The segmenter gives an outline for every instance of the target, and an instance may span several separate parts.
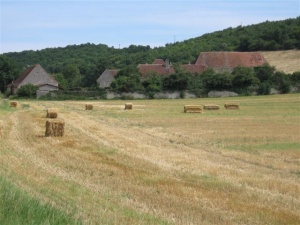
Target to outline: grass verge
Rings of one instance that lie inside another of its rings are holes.
[[[1,176],[0,177],[0,218],[1,224],[11,225],[32,224],[53,224],[57,225],[62,224],[82,224],[81,221],[77,221],[71,216],[73,215],[68,215],[64,212],[48,204],[44,204],[19,189],[11,183]]]

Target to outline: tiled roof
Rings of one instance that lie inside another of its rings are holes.
[[[199,55],[199,56],[195,64],[197,65],[201,65],[207,67],[216,69],[221,68],[234,68],[238,66],[253,67],[260,66],[268,62],[266,60],[260,52],[204,52]]]
[[[27,76],[38,64],[35,65],[31,66],[26,69],[17,79],[12,82],[13,83],[9,85],[11,86],[13,84],[16,88]]]
[[[139,72],[144,76],[151,72],[156,73],[160,75],[170,75],[175,73],[175,72],[174,68],[170,67],[171,68],[166,68],[166,67],[160,64],[139,64],[137,67]]]
[[[190,64],[183,64],[181,67],[185,70],[191,73],[202,73],[206,68],[206,67],[202,65]]]
[[[151,64],[155,64],[164,65],[165,63],[163,59],[155,59],[155,61]]]
[[[118,69],[110,69],[112,70],[107,70],[107,72],[109,72],[114,78],[120,70]]]

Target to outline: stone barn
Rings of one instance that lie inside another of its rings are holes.
[[[16,80],[12,81],[12,83],[7,86],[8,90],[10,90],[12,94],[16,94],[19,88],[27,84],[31,84],[35,85],[39,87],[38,92],[40,91],[41,93],[45,94],[51,91],[55,90],[59,90],[58,82],[45,71],[40,64],[36,64],[27,68]]]
[[[97,80],[98,85],[100,88],[104,88],[109,87],[112,82],[115,78],[115,77],[119,71],[118,69],[110,69],[112,70],[106,69],[99,77]]]

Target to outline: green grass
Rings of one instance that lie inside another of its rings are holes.
[[[12,111],[14,110],[13,108],[9,107],[9,101],[7,100],[1,100],[0,98],[0,109],[1,113]]]
[[[68,215],[64,212],[48,204],[41,203],[40,201],[30,196],[26,193],[17,188],[17,187],[0,176],[0,224],[11,225],[20,225],[27,224],[25,225],[46,224],[60,225],[71,224],[82,224],[81,222],[76,220],[72,218],[72,215]]]
[[[280,151],[293,150],[300,151],[300,143],[283,143],[277,142],[279,143],[274,142],[273,143],[257,144],[250,144],[238,145],[234,145],[226,146],[226,149],[232,150],[249,151],[265,151],[263,150],[271,151],[269,150],[276,151]]]

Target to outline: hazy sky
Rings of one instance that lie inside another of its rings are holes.
[[[56,0],[1,0],[1,26],[0,53],[40,49],[87,43],[104,44],[118,48],[127,47],[132,44],[137,45],[149,45],[153,47],[163,46],[168,43],[185,40],[230,27],[255,24],[268,20],[273,21],[299,17],[300,11],[300,0],[186,0],[166,0],[162,1],[156,0],[152,1],[140,0],[89,0],[85,1],[71,0],[60,1]]]

